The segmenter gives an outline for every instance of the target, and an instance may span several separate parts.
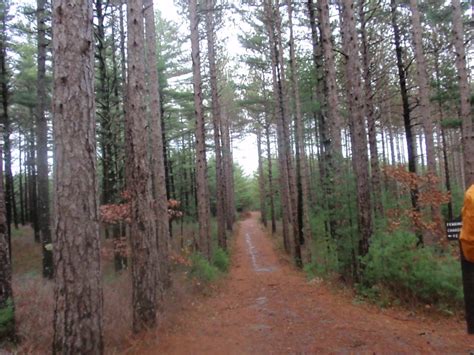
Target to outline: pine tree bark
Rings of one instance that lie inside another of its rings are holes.
[[[346,55],[346,87],[348,100],[349,118],[351,132],[352,154],[353,168],[356,176],[357,196],[359,241],[359,255],[363,256],[367,254],[369,247],[369,241],[372,234],[373,227],[372,216],[372,204],[370,192],[367,141],[365,125],[363,91],[360,74],[361,70],[359,55],[357,35],[354,14],[354,4],[353,0],[343,0],[342,14],[343,26],[343,41],[344,51]]]
[[[466,62],[466,57],[464,43],[464,32],[460,0],[452,0],[453,16],[453,39],[456,57],[455,63],[457,70],[459,82],[460,106],[460,117],[462,121],[462,141],[464,164],[465,182],[466,188],[474,183],[474,137],[472,123],[470,97],[470,88],[468,80],[468,72]]]
[[[273,172],[272,170],[273,168],[271,151],[270,136],[270,124],[267,119],[265,123],[266,147],[267,153],[268,175],[268,181],[269,189],[268,193],[270,200],[270,206],[271,222],[272,234],[276,233],[276,223],[275,208],[274,197],[273,176]]]
[[[26,224],[25,211],[24,185],[23,180],[24,182],[24,174],[23,157],[24,155],[22,141],[22,136],[20,133],[19,138],[18,146],[19,164],[19,181],[20,213],[20,221],[23,226]]]
[[[4,179],[3,168],[3,164],[0,164],[0,313],[2,316],[0,319],[0,345],[5,341],[16,341],[15,324],[15,308],[13,299],[12,284],[11,246],[10,239],[7,233],[5,199],[3,184]],[[0,147],[0,162],[3,157],[3,143]],[[0,127],[0,136],[1,136],[3,128]]]
[[[53,264],[52,245],[50,225],[49,175],[48,162],[48,129],[47,120],[45,115],[47,98],[46,87],[46,53],[47,49],[46,28],[46,0],[37,0],[37,82],[36,132],[37,138],[37,185],[38,202],[37,206],[38,220],[38,225],[42,247],[42,257],[43,277],[52,279],[54,273]]]
[[[290,0],[286,0],[288,15],[289,26],[290,68],[290,79],[292,86],[292,92],[294,104],[295,116],[295,144],[296,174],[297,210],[298,208],[297,216],[298,240],[298,244],[303,247],[303,252],[299,251],[303,254],[304,261],[310,262],[311,258],[311,249],[312,235],[310,225],[310,215],[309,202],[310,192],[308,179],[309,175],[307,157],[305,148],[304,129],[301,107],[301,100],[299,88],[298,67],[295,51],[295,44],[293,32],[293,6]]]
[[[34,239],[36,243],[40,243],[40,236],[38,224],[37,203],[37,184],[36,163],[35,165],[36,157],[36,152],[35,145],[36,147],[35,133],[33,127],[29,133],[28,146],[28,157],[27,162],[29,173],[28,183],[29,201],[29,205],[28,207],[31,225],[32,225],[34,234]]]
[[[210,213],[207,172],[206,150],[205,143],[205,123],[202,98],[202,90],[201,67],[199,43],[199,31],[198,27],[199,19],[197,5],[197,0],[189,0],[189,8],[192,58],[193,78],[195,120],[196,156],[196,173],[197,195],[199,230],[199,249],[203,256],[210,260],[212,255],[210,235]]]
[[[364,110],[367,120],[369,143],[371,175],[371,182],[373,189],[373,196],[375,215],[381,217],[384,213],[382,199],[381,173],[378,154],[377,141],[376,122],[374,109],[372,83],[371,61],[369,49],[369,45],[367,33],[367,26],[368,24],[365,15],[365,10],[364,3],[367,1],[363,0],[359,2],[359,16],[361,24],[361,30],[360,28],[361,38],[362,62],[362,66],[364,81],[364,98],[365,106]]]
[[[103,352],[102,320],[103,308],[103,298],[101,282],[100,250],[96,166],[94,83],[94,52],[92,20],[92,7],[90,2],[73,3],[69,0],[53,0],[53,52],[54,74],[53,109],[55,152],[54,238],[55,300],[53,353],[90,353],[99,354]]]
[[[113,133],[113,128],[110,81],[108,70],[108,62],[106,53],[105,20],[107,15],[106,10],[108,6],[108,0],[95,0],[95,10],[97,21],[96,34],[97,44],[96,57],[98,64],[98,77],[97,98],[96,98],[98,109],[97,114],[100,125],[99,136],[99,140],[101,153],[102,179],[101,204],[108,204],[113,202],[115,191],[114,187],[116,180],[114,169],[114,159],[112,146],[115,140]]]
[[[291,239],[290,231],[292,216],[292,201],[290,193],[290,182],[284,132],[285,117],[284,96],[282,85],[281,68],[279,64],[278,47],[275,31],[275,9],[272,0],[265,0],[264,6],[266,15],[265,24],[269,38],[270,53],[272,66],[273,92],[275,106],[275,112],[277,131],[278,158],[280,175],[279,179],[280,187],[280,192],[282,215],[282,234],[285,251],[288,253],[292,252],[291,245]]]
[[[146,28],[146,36],[147,52],[146,54],[149,77],[148,84],[149,98],[150,102],[149,104],[151,119],[151,134],[152,148],[151,159],[154,190],[155,206],[155,211],[157,223],[157,236],[158,250],[160,262],[160,284],[165,288],[171,285],[169,259],[169,233],[168,202],[166,186],[163,144],[162,121],[161,103],[158,72],[156,64],[157,56],[155,20],[153,2],[152,0],[144,0],[144,12]]]
[[[217,237],[219,247],[225,250],[227,249],[226,234],[226,223],[225,219],[226,209],[225,193],[226,189],[226,180],[224,175],[224,171],[222,155],[221,130],[221,119],[220,98],[219,100],[215,47],[215,27],[214,22],[215,0],[206,0],[206,29],[208,48],[208,56],[211,92],[211,100],[213,124],[215,149],[216,171],[216,206],[217,228]]]
[[[9,75],[7,65],[7,24],[8,6],[6,3],[3,7],[0,20],[1,29],[0,36],[0,77],[2,109],[1,116],[1,122],[3,126],[4,154],[3,158],[5,181],[5,201],[8,236],[11,237],[11,225],[13,222],[13,182],[11,166],[12,162],[10,134],[9,99],[10,94],[9,89]]]
[[[445,177],[445,186],[446,190],[450,193],[452,192],[451,185],[451,180],[448,162],[448,150],[445,129],[443,126],[444,114],[443,105],[441,99],[438,99],[438,109],[440,126],[440,130],[442,149],[443,165]],[[441,92],[441,76],[439,66],[440,59],[439,56],[439,51],[435,49],[434,53],[435,61],[434,60],[435,72],[436,84],[438,92],[439,96]],[[453,203],[451,198],[448,203],[448,219],[452,220],[454,215],[453,212]]]
[[[333,51],[332,34],[329,11],[329,2],[326,0],[319,0],[317,4],[318,8],[320,37],[320,51],[322,51],[323,67],[323,93],[320,93],[321,101],[325,98],[324,112],[326,117],[320,120],[319,129],[319,135],[322,142],[322,152],[324,164],[320,164],[321,180],[326,196],[329,215],[328,221],[330,234],[336,243],[339,256],[342,247],[341,232],[342,222],[337,214],[341,207],[341,197],[337,187],[343,179],[342,164],[343,165],[341,135],[343,120],[339,108],[340,107],[337,88],[336,75],[336,64]],[[315,43],[317,38],[316,27],[316,16],[313,14],[314,19],[310,19],[312,23],[313,43]],[[316,61],[317,57],[313,54],[315,63],[315,67],[317,67]],[[317,51],[313,47],[313,52]]]
[[[221,106],[221,119],[222,129],[221,133],[222,143],[222,155],[224,175],[226,183],[225,199],[226,203],[226,225],[228,231],[232,231],[235,220],[235,199],[234,190],[233,167],[233,158],[231,150],[231,130],[230,119],[227,114],[225,109]]]
[[[327,94],[327,120],[329,124],[330,142],[331,156],[335,159],[339,159],[342,155],[341,131],[342,123],[342,118],[338,108],[340,107],[338,98],[336,78],[336,67],[333,50],[330,19],[329,14],[329,5],[328,0],[319,0],[318,5],[321,36],[321,45],[323,53],[324,63],[324,75]]]
[[[131,196],[131,257],[132,279],[133,331],[137,333],[156,324],[157,301],[157,272],[159,272],[159,266],[155,210],[152,195],[152,177],[149,164],[146,137],[148,137],[145,98],[145,64],[143,4],[142,0],[129,0],[127,4],[127,45],[128,53],[126,131],[127,145],[127,188]]]
[[[302,267],[301,244],[298,226],[298,222],[299,218],[297,204],[297,182],[295,168],[293,160],[292,141],[291,143],[290,125],[289,94],[287,86],[283,43],[282,20],[280,12],[280,7],[279,0],[275,0],[274,14],[275,16],[274,23],[276,46],[276,54],[278,85],[279,90],[278,94],[282,109],[280,115],[282,126],[282,140],[286,170],[288,175],[288,191],[290,204],[288,210],[292,212],[289,216],[292,229],[292,235],[290,242],[292,253],[296,266]]]
[[[411,113],[408,95],[408,91],[406,74],[406,70],[403,61],[403,50],[401,44],[401,39],[397,13],[397,0],[391,0],[391,21],[394,34],[394,39],[397,62],[400,90],[402,100],[403,118],[407,147],[408,165],[409,172],[416,173],[416,142],[411,121]],[[418,213],[420,210],[418,200],[418,188],[414,188],[410,190],[412,209]],[[418,243],[423,245],[423,236],[418,232]]]
[[[436,153],[435,149],[433,132],[434,128],[434,124],[430,108],[430,89],[428,81],[428,77],[425,56],[422,44],[422,29],[420,16],[417,0],[410,0],[410,6],[412,13],[411,17],[413,42],[416,64],[416,79],[419,89],[418,93],[419,101],[419,110],[423,127],[427,168],[429,175],[437,176]],[[430,243],[436,242],[436,232],[442,230],[441,221],[442,220],[440,207],[431,205],[431,212],[433,220],[437,225],[436,230],[425,233],[428,238]],[[420,141],[420,148],[422,146]],[[421,134],[420,139],[421,142]]]
[[[426,66],[426,61],[422,45],[422,30],[419,10],[418,9],[417,0],[410,0],[410,6],[412,13],[411,17],[413,42],[416,64],[416,79],[419,89],[418,93],[419,101],[419,110],[423,127],[426,150],[427,163],[428,171],[432,174],[436,174],[436,160],[433,136],[433,122],[430,110],[430,96]]]
[[[263,165],[263,155],[262,151],[261,132],[261,127],[259,123],[256,128],[257,145],[258,163],[258,179],[259,189],[260,207],[261,221],[265,227],[267,227],[266,204],[266,198],[265,200],[266,192],[265,179]]]

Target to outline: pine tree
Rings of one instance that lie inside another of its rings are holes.
[[[55,152],[54,234],[55,304],[53,353],[92,353],[99,354],[103,352],[102,322],[103,300],[101,281],[100,252],[97,191],[95,129],[94,76],[93,68],[94,58],[92,19],[92,7],[90,2],[84,2],[73,7],[68,0],[54,0],[53,5],[53,52],[54,74],[53,111]]]

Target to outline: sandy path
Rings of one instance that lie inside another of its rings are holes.
[[[474,348],[474,337],[465,336],[464,323],[445,319],[437,321],[416,319],[407,312],[390,310],[384,311],[368,306],[352,304],[349,298],[336,295],[330,291],[322,283],[307,282],[304,275],[279,258],[273,247],[272,242],[259,226],[256,213],[241,223],[233,251],[232,268],[228,276],[211,296],[186,301],[177,312],[167,319],[158,330],[159,338],[139,353],[158,354],[270,354],[295,353],[299,354],[322,353],[374,353],[467,353]]]

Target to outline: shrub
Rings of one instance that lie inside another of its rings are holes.
[[[0,338],[5,338],[9,337],[12,332],[14,325],[14,309],[13,302],[11,298],[8,298],[5,303],[0,309]]]
[[[217,248],[214,253],[212,260],[212,264],[220,271],[223,272],[227,272],[229,268],[230,261],[227,252],[220,248]]]
[[[191,261],[192,263],[190,272],[190,276],[200,280],[204,282],[209,282],[215,280],[219,275],[219,270],[215,266],[210,264],[202,255],[196,253],[191,256]]]
[[[401,300],[406,302],[415,300],[443,307],[448,305],[457,307],[462,305],[463,299],[461,274],[459,261],[447,252],[443,254],[431,247],[420,248],[416,246],[417,238],[411,233],[398,231],[390,235],[380,234],[373,237],[369,252],[362,260],[364,267],[362,278],[362,289],[371,294],[375,292],[380,294],[379,290],[385,289]]]

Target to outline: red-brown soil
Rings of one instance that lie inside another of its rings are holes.
[[[162,320],[160,328],[156,331],[157,337],[143,345],[144,338],[150,339],[149,335],[141,339],[140,345],[131,347],[128,352],[144,354],[292,354],[333,353],[468,353],[474,349],[474,337],[466,335],[464,323],[454,319],[419,317],[407,311],[395,310],[381,310],[373,306],[352,304],[350,297],[336,294],[327,287],[324,282],[308,282],[302,272],[295,269],[274,250],[273,242],[261,228],[257,220],[258,215],[253,213],[250,217],[241,222],[233,245],[231,271],[210,295],[184,299],[173,312]]]

